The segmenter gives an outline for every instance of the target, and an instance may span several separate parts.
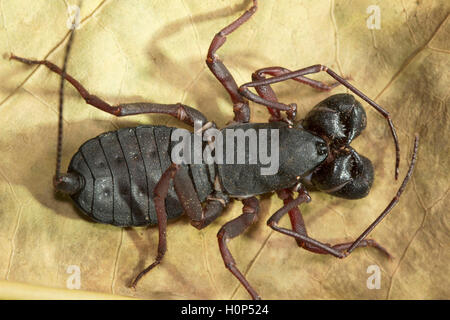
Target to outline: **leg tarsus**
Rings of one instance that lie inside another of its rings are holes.
[[[237,267],[233,257],[227,246],[227,241],[242,234],[245,230],[257,220],[259,212],[259,201],[254,197],[242,200],[244,205],[242,214],[236,218],[226,223],[219,231],[217,235],[219,244],[219,248],[226,268],[238,279],[254,300],[259,300],[260,297]]]
[[[358,243],[358,244],[356,248],[367,247],[372,247],[376,249],[385,255],[388,259],[392,259],[393,258],[389,251],[372,239],[365,239]],[[342,252],[346,252],[350,247],[353,243],[354,242],[347,242],[349,243],[344,243],[333,245],[332,247]]]
[[[138,274],[131,284],[131,288],[135,288],[139,280],[156,266],[160,264],[167,250],[167,241],[166,237],[167,221],[167,216],[165,208],[165,202],[170,184],[170,180],[172,180],[180,166],[173,164],[162,174],[161,178],[155,187],[154,192],[155,193],[154,200],[155,207],[157,215],[159,238],[157,255],[154,262]]]

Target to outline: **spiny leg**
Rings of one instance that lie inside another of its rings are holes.
[[[240,282],[249,293],[254,300],[259,300],[260,297],[237,267],[234,259],[227,246],[227,241],[241,234],[251,225],[257,220],[259,212],[259,202],[256,197],[253,197],[242,200],[244,205],[242,214],[238,217],[230,221],[221,227],[218,233],[218,237],[219,247],[225,266]]]
[[[257,11],[257,0],[253,0],[253,6],[233,22],[221,30],[220,32],[216,34],[211,43],[208,52],[206,62],[211,71],[227,91],[233,103],[234,119],[235,122],[249,122],[250,118],[250,110],[247,101],[239,94],[236,82],[231,74],[221,60],[217,57],[216,52],[225,42],[227,38],[225,38],[229,35],[243,24],[250,19],[250,17]]]
[[[251,87],[255,87],[273,84],[309,74],[317,73],[323,71],[327,72],[332,77],[362,99],[368,103],[386,119],[390,128],[394,141],[396,153],[395,172],[395,179],[398,178],[400,154],[398,139],[392,120],[388,112],[352,85],[346,80],[327,67],[322,65],[314,65],[309,67],[290,72],[269,78],[246,83],[239,88],[239,92],[248,99],[257,103],[279,110],[288,112],[288,114],[293,111],[292,105],[287,105],[279,102],[267,100],[253,93],[248,89]]]
[[[190,107],[179,103],[175,104],[138,103],[134,103],[120,104],[116,106],[112,106],[100,98],[88,92],[81,83],[67,73],[62,74],[62,69],[51,62],[46,60],[33,60],[20,57],[11,54],[10,59],[16,60],[29,65],[44,65],[52,71],[64,77],[79,93],[86,102],[87,103],[103,111],[119,117],[123,116],[134,115],[149,113],[168,114],[184,122],[189,125],[193,126],[196,121],[206,124],[207,120],[206,117],[199,111]]]

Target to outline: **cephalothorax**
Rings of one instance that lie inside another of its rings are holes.
[[[398,177],[399,149],[395,129],[387,112],[344,79],[325,66],[317,65],[293,71],[280,67],[263,68],[253,74],[252,81],[239,87],[215,52],[225,43],[227,36],[248,20],[257,10],[257,1],[253,0],[253,6],[239,18],[216,34],[207,53],[207,65],[229,94],[233,103],[234,122],[225,129],[253,129],[257,134],[263,130],[279,130],[279,169],[274,175],[261,175],[261,163],[243,163],[185,164],[173,163],[171,156],[171,132],[176,129],[163,126],[141,126],[104,133],[84,143],[73,157],[66,173],[60,173],[62,127],[60,119],[57,168],[54,180],[55,189],[70,195],[81,210],[95,221],[125,227],[157,224],[159,231],[158,253],[154,262],[137,276],[131,285],[135,286],[141,277],[161,262],[166,251],[166,235],[167,219],[174,218],[185,212],[189,217],[193,226],[200,229],[208,225],[219,216],[232,198],[241,200],[244,204],[242,215],[226,223],[218,233],[219,248],[226,266],[256,300],[260,297],[237,267],[226,242],[242,233],[258,219],[259,202],[255,195],[276,192],[285,205],[266,222],[273,229],[296,239],[298,245],[311,252],[344,258],[358,247],[375,247],[389,256],[388,252],[376,242],[365,238],[396,204],[410,177],[416,160],[418,141],[416,137],[414,152],[408,172],[395,197],[378,218],[353,242],[331,245],[320,242],[308,236],[298,205],[311,200],[307,190],[317,190],[348,199],[358,199],[368,195],[374,179],[374,170],[370,160],[356,152],[349,144],[366,128],[367,119],[363,106],[350,94],[336,94],[319,103],[300,121],[296,121],[296,105],[280,103],[270,85],[290,79],[306,84],[320,90],[330,90],[338,84],[342,84],[381,113],[387,119],[396,147],[395,177]],[[89,93],[82,85],[65,71],[69,49],[73,35],[72,31],[62,70],[51,62],[25,59],[12,54],[11,58],[27,64],[41,64],[61,75],[60,110],[63,104],[63,86],[65,79],[71,83],[89,105],[118,116],[152,113],[168,114],[192,126],[197,122],[203,124],[205,128],[215,128],[215,124],[198,111],[184,104],[131,103],[112,106],[98,97]],[[267,107],[271,115],[268,123],[250,123],[249,100]],[[304,76],[323,71],[338,81],[331,86]],[[291,217],[292,230],[279,227],[278,222],[286,213]],[[294,199],[293,193],[298,191],[298,196]],[[257,95],[248,89],[255,88]]]

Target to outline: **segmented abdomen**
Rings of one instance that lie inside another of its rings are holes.
[[[73,157],[68,172],[76,172],[84,177],[84,188],[79,192],[71,197],[87,215],[98,222],[121,226],[137,226],[157,223],[156,213],[153,201],[153,191],[162,174],[171,165],[170,154],[170,140],[172,128],[161,126],[139,126],[141,127],[121,129],[116,131],[105,133],[84,143]],[[183,212],[172,185],[166,200],[166,211],[169,219],[177,217]]]

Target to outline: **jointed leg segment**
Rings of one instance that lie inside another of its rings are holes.
[[[276,66],[277,67],[273,67],[263,68],[258,70],[252,74],[252,80],[255,81],[262,80],[266,79],[266,74],[274,77],[293,72],[285,68]],[[337,82],[330,85],[326,84],[325,83],[302,76],[298,76],[291,79],[310,86],[313,88],[323,91],[328,91],[339,85],[341,83]],[[270,85],[261,85],[255,87],[257,92],[260,97],[266,100],[274,102],[278,102],[278,101],[274,92]],[[269,121],[281,121],[282,119],[279,109],[275,109],[268,107],[269,112],[271,113],[271,117]],[[291,111],[291,115],[287,114],[292,121],[296,114]]]
[[[131,284],[131,287],[134,288],[142,277],[156,266],[161,263],[167,249],[166,231],[167,227],[167,216],[165,208],[165,200],[167,196],[170,183],[170,181],[175,175],[178,169],[178,166],[172,165],[164,172],[159,181],[155,187],[154,192],[154,202],[157,216],[159,235],[158,252],[154,262],[137,275]]]
[[[254,300],[259,300],[260,298],[256,291],[252,287],[244,276],[237,267],[235,262],[227,246],[227,241],[241,234],[252,224],[257,221],[259,212],[259,201],[254,197],[242,200],[243,204],[243,212],[241,215],[225,224],[218,233],[219,248],[226,268],[236,277],[250,294]]]
[[[298,205],[304,202],[309,202],[309,197],[304,189],[299,190],[299,197],[295,201],[290,190],[285,189],[278,192],[279,197],[284,201],[285,205],[286,206],[281,209],[268,220],[268,225],[275,230],[281,233],[294,237],[296,240],[298,245],[308,251],[319,254],[331,254],[342,259],[344,257],[340,254],[346,251],[354,242],[337,244],[335,245],[314,243],[313,241],[317,241],[308,236],[302,215]],[[369,239],[360,242],[357,247],[374,247],[390,257],[390,255],[387,250],[377,243],[375,240]],[[278,224],[279,221],[289,208],[292,208],[288,211],[293,229],[293,231],[279,227]]]
[[[195,121],[198,121],[204,124],[207,122],[206,117],[199,111],[190,107],[179,103],[175,104],[140,103],[120,104],[116,106],[112,106],[100,98],[88,92],[81,83],[67,73],[63,76],[79,93],[86,102],[86,103],[106,112],[119,117],[124,116],[149,113],[168,114],[184,122],[189,125],[193,126]],[[59,75],[62,75],[62,69],[51,62],[46,60],[32,60],[16,56],[12,54],[10,58],[29,65],[43,65]]]
[[[216,34],[211,43],[207,56],[206,63],[211,71],[227,91],[233,103],[234,119],[235,122],[249,122],[250,118],[250,112],[248,102],[239,94],[236,82],[229,71],[220,59],[216,55],[217,50],[224,44],[228,35],[229,35],[243,24],[250,19],[250,17],[257,11],[257,0],[253,0],[253,6],[237,19],[229,25]]]
[[[142,271],[134,280],[130,286],[134,288],[139,280],[147,273],[161,262],[167,249],[166,231],[167,227],[167,215],[165,206],[165,202],[170,185],[170,181],[174,180],[174,187],[180,202],[191,221],[192,225],[199,229],[203,228],[210,224],[216,217],[222,213],[228,201],[228,197],[220,193],[215,193],[213,198],[207,199],[205,208],[203,208],[194,190],[195,190],[186,168],[174,163],[168,167],[155,187],[154,192],[154,201],[157,217],[159,234],[158,253],[154,262]]]

